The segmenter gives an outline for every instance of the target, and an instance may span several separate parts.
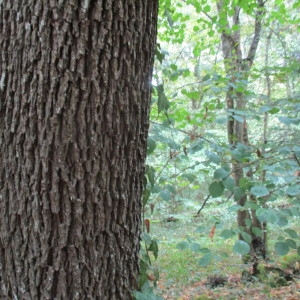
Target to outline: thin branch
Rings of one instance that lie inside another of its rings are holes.
[[[201,207],[197,213],[198,216],[206,204],[211,195],[209,194],[206,198]]]

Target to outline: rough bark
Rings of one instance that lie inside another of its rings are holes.
[[[148,122],[151,75],[156,34],[157,0],[109,0],[105,1],[75,0],[4,0],[0,12],[0,46],[1,50],[0,73],[1,80],[0,95],[0,203],[1,210],[0,231],[0,299],[129,299],[132,289],[136,288],[138,271],[142,182],[143,178]]]

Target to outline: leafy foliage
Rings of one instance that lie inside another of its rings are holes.
[[[208,206],[218,207],[218,203],[227,203],[228,210],[220,212],[221,216],[211,216],[211,222],[219,222],[223,229],[219,235],[225,243],[238,235],[243,238],[232,244],[232,252],[242,256],[250,253],[252,242],[255,237],[264,239],[267,232],[281,232],[272,247],[277,255],[284,255],[290,251],[300,251],[298,234],[291,226],[294,220],[300,217],[300,193],[299,182],[300,156],[299,137],[300,111],[299,98],[300,92],[298,43],[296,37],[299,3],[295,0],[287,4],[280,1],[264,3],[268,6],[262,7],[260,1],[224,1],[222,9],[218,9],[215,2],[162,0],[160,4],[159,38],[153,80],[153,97],[151,105],[151,122],[148,140],[148,165],[146,169],[147,180],[144,196],[145,209],[151,205],[157,207],[156,216],[163,216],[194,210],[200,217],[200,212]],[[220,257],[212,250],[189,238],[177,244],[177,250],[191,251],[200,255],[198,266],[206,266]],[[220,52],[222,48],[221,40],[224,35],[234,38],[239,35],[243,54],[238,70],[234,64],[236,57],[225,59]],[[228,142],[228,125],[231,121],[247,130],[249,143],[242,143],[233,136],[233,143]],[[251,39],[255,31],[258,13],[263,21],[259,44],[255,57],[246,57],[247,49],[252,49]],[[232,214],[245,214],[244,227],[226,228],[226,217]],[[243,95],[243,107],[227,108],[228,95]],[[239,171],[243,174],[240,178],[235,177]],[[239,16],[240,24],[234,21]],[[197,231],[202,234],[200,227]]]

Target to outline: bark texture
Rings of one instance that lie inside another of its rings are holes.
[[[156,35],[157,0],[13,0],[4,0],[0,12],[0,165],[0,299],[130,299],[130,293],[137,285],[141,205],[140,201],[142,190],[150,97],[150,86]]]

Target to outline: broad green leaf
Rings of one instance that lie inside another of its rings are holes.
[[[234,115],[236,114],[232,115],[232,117],[236,120],[241,123],[244,123],[245,120],[244,117],[242,117],[238,115]]]
[[[247,244],[247,245],[251,243],[252,239],[250,235],[246,232],[242,231],[241,234],[244,240]]]
[[[269,194],[269,190],[266,187],[262,186],[255,186],[250,189],[250,193],[254,195],[255,196],[260,197],[267,196]]]
[[[281,227],[285,226],[289,223],[288,222],[287,218],[283,215],[279,215],[277,220],[277,224]]]
[[[213,257],[211,253],[207,254],[206,254],[202,257],[200,258],[202,259],[198,260],[198,264],[201,266],[206,266],[210,264],[213,258]]]
[[[186,179],[191,183],[195,180],[196,176],[194,174],[190,173],[186,173],[181,176],[181,177],[185,179]]]
[[[191,244],[187,241],[183,241],[178,243],[177,242],[176,248],[180,250],[184,250],[189,249],[190,245]]]
[[[236,232],[232,230],[226,229],[222,231],[220,235],[220,237],[225,238],[223,239],[227,239],[231,238],[236,235]]]
[[[212,152],[207,152],[206,154],[210,162],[211,162],[218,165],[221,161],[221,160],[220,156]]]
[[[189,153],[191,154],[195,154],[194,153],[199,151],[203,149],[204,145],[204,141],[199,139],[195,141],[191,144],[191,145],[189,149]]]
[[[192,244],[191,242],[190,249],[194,252],[200,252],[200,250],[201,248],[199,243],[197,243],[193,242]]]
[[[262,235],[262,230],[260,228],[256,227],[252,227],[251,230],[254,235],[258,237],[261,237]]]
[[[286,242],[289,247],[289,248],[296,249],[297,249],[297,244],[294,240],[290,239],[286,239]]]
[[[142,286],[141,291],[134,291],[133,294],[135,300],[163,300],[164,298],[155,294],[154,291],[153,287],[152,287],[147,279],[148,276],[145,272],[143,275],[146,279],[147,280],[144,280],[140,286]],[[139,278],[139,283],[141,283],[140,279]]]
[[[285,231],[288,235],[289,233],[289,236],[296,239],[297,237],[298,239],[298,233],[294,230],[290,229],[286,229]]]
[[[206,254],[211,254],[211,250],[208,248],[201,248],[200,251],[201,253]]]
[[[292,118],[284,116],[279,116],[278,118],[280,122],[281,122],[288,126],[291,125],[299,125],[300,123],[300,118]]]
[[[287,243],[285,242],[283,242],[279,241],[281,242],[276,242],[275,245],[275,250],[277,254],[281,256],[286,255],[289,251],[289,247]]]
[[[221,179],[226,178],[229,174],[230,173],[223,168],[218,168],[220,169],[216,169],[214,172],[214,179]]]
[[[222,196],[223,193],[225,188],[222,182],[216,181],[214,182],[212,182],[209,187],[209,192],[212,198],[214,198]]]
[[[228,177],[222,180],[222,182],[226,189],[230,190],[228,191],[233,191],[235,186],[235,182],[233,178],[230,176],[228,176]]]
[[[239,201],[241,198],[245,196],[245,189],[240,187],[236,188],[234,190],[234,199],[235,201]]]
[[[234,248],[233,246],[233,251],[238,254],[243,255],[248,254],[250,250],[250,246],[246,242],[241,240],[237,240],[235,243]]]
[[[286,189],[286,191],[285,191],[287,195],[291,196],[295,196],[300,194],[300,186],[298,185],[294,185],[296,186],[291,186]]]
[[[209,74],[207,74],[202,78],[202,82],[209,80],[211,77]]]
[[[242,177],[239,181],[239,187],[243,188],[243,189],[247,190],[251,188],[252,183],[249,178],[245,177]]]
[[[206,13],[210,12],[211,8],[209,5],[207,5],[203,7],[203,12],[207,12]]]

